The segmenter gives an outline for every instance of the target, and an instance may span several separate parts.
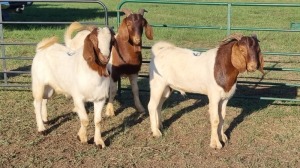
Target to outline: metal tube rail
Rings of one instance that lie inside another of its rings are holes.
[[[69,22],[48,22],[50,21],[44,22],[40,21],[40,22],[35,21],[31,22],[13,21],[3,21],[1,16],[0,21],[0,39],[1,55],[0,60],[2,60],[2,69],[0,72],[0,74],[3,74],[3,79],[4,83],[0,85],[0,87],[22,87],[22,85],[14,85],[10,86],[8,83],[8,74],[30,74],[30,71],[11,71],[7,70],[7,65],[6,60],[30,60],[34,59],[31,57],[19,56],[11,57],[7,57],[5,53],[5,46],[13,46],[24,45],[22,46],[29,45],[35,45],[38,43],[12,43],[4,42],[3,24],[10,25],[8,24],[18,25],[22,25],[20,24],[26,25],[30,24],[41,25],[63,25],[72,23],[71,21]],[[104,13],[104,25],[109,26],[108,17],[108,10],[105,4],[102,2],[98,0],[33,0],[30,2],[35,2],[56,3],[96,3],[103,7]],[[89,24],[97,24],[94,22],[82,22],[80,23]],[[28,2],[25,0],[18,0],[18,2]],[[2,17],[2,10],[0,5],[0,14]],[[7,0],[7,2],[12,2],[15,0]],[[27,87],[29,86],[25,86],[23,87]]]
[[[229,35],[231,30],[246,30],[259,31],[282,32],[300,32],[300,30],[289,29],[269,28],[263,28],[247,27],[249,28],[241,27],[232,27],[231,25],[232,7],[237,6],[250,6],[267,7],[265,6],[272,7],[300,7],[300,3],[251,3],[229,2],[190,2],[170,1],[148,0],[147,1],[137,0],[123,0],[118,4],[117,9],[117,28],[120,24],[120,10],[122,6],[126,3],[160,4],[167,4],[172,5],[170,4],[183,5],[206,5],[223,6],[227,6],[227,26],[198,26],[180,25],[158,24],[154,24],[150,26],[157,27],[179,28],[200,29],[226,30],[227,30],[227,35]],[[300,87],[300,84],[277,83],[269,82],[260,82],[242,81],[238,81],[238,83],[245,84],[251,84],[270,85],[281,86]],[[300,99],[279,98],[267,97],[243,96],[235,96],[235,98],[245,98],[267,100],[295,101],[299,103]],[[271,52],[264,52],[263,55],[280,56],[300,56],[300,53]],[[287,71],[300,72],[300,68],[283,68],[265,67],[264,70],[281,71]],[[151,49],[151,46],[142,46],[142,48],[147,49]],[[193,49],[196,51],[205,51],[208,49]],[[139,75],[139,77],[148,78],[148,75]],[[121,80],[118,84],[119,90],[119,94],[121,87]],[[148,90],[140,89],[140,91],[150,91]],[[143,63],[149,63],[149,61],[143,61]],[[121,90],[127,90],[129,89],[123,88]]]

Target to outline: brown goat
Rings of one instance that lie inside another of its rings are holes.
[[[138,73],[140,70],[142,62],[142,55],[141,51],[142,45],[142,39],[143,29],[145,29],[145,34],[148,39],[151,40],[153,39],[153,31],[152,27],[148,24],[147,20],[143,17],[145,10],[141,8],[138,13],[134,13],[128,9],[122,9],[126,16],[123,20],[118,30],[115,42],[112,49],[112,53],[110,63],[111,63],[108,67],[111,74],[111,79],[109,100],[107,105],[106,112],[106,116],[111,116],[115,115],[113,105],[113,101],[116,94],[117,88],[117,82],[121,76],[128,76],[131,84],[134,97],[135,106],[139,112],[144,112],[145,110],[140,101],[139,96],[139,91],[137,83]]]

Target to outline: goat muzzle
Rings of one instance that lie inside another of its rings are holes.
[[[100,52],[98,56],[98,58],[101,64],[105,65],[109,62],[110,56],[111,55],[105,56]]]
[[[249,62],[247,65],[247,71],[252,72],[256,71],[258,66],[257,63],[258,62]]]

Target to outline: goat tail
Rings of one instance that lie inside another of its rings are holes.
[[[152,54],[151,54],[153,58],[155,55],[159,55],[160,52],[166,49],[171,49],[176,47],[176,46],[168,42],[163,41],[159,41],[161,42],[158,42],[152,46],[151,50]]]
[[[69,45],[71,42],[72,38],[72,34],[74,31],[78,31],[84,29],[84,26],[78,22],[73,22],[66,30],[64,36],[64,40],[67,47],[69,47]]]
[[[48,48],[48,47],[53,45],[54,44],[58,42],[58,37],[54,36],[52,37],[43,39],[43,40],[38,43],[36,48],[36,52],[43,49]]]

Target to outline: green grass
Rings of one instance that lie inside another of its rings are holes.
[[[50,133],[45,136],[39,135],[37,131],[35,117],[33,110],[32,97],[30,90],[22,91],[16,91],[12,89],[0,88],[0,167],[300,167],[300,129],[299,125],[300,115],[299,103],[245,99],[233,99],[229,101],[224,128],[231,139],[222,150],[214,150],[209,147],[210,133],[210,127],[208,111],[208,101],[206,97],[195,95],[182,96],[174,93],[165,103],[163,109],[163,121],[164,129],[162,138],[152,138],[148,113],[142,114],[137,112],[133,107],[133,98],[130,91],[123,91],[114,104],[117,110],[117,117],[104,118],[101,126],[103,139],[108,147],[104,149],[98,149],[93,144],[83,145],[77,140],[76,134],[80,126],[78,116],[72,112],[73,105],[72,100],[56,94],[48,103],[49,118],[51,122],[47,127]],[[167,24],[219,26],[226,26],[226,7],[165,5],[149,4],[127,4],[123,6],[137,11],[140,7],[148,10],[145,16],[150,24]],[[36,3],[32,6],[26,8],[23,14],[12,14],[11,19],[17,21],[95,21],[103,24],[103,11],[100,6],[92,4],[79,5],[75,3]],[[265,28],[270,27],[288,29],[290,22],[300,22],[299,9],[293,8],[234,7],[233,12],[233,18],[232,27],[256,27]],[[226,31],[214,30],[181,29],[163,28],[154,28],[154,41],[143,39],[145,45],[150,46],[154,43],[161,40],[167,40],[183,47],[192,48],[211,48],[216,46],[220,40],[226,36]],[[4,42],[25,42],[36,43],[46,37],[57,35],[63,42],[63,35],[66,25],[4,25]],[[253,32],[258,34],[262,51],[281,52],[300,52],[298,43],[300,39],[299,33]],[[236,95],[254,95],[299,98],[299,88],[295,87],[273,86],[256,87],[245,85],[239,85]],[[266,71],[263,81],[295,83],[299,84],[299,73],[271,71]],[[299,67],[299,57],[265,56],[266,67]],[[33,57],[35,53],[35,46],[25,46],[5,46],[5,54],[9,57],[17,57],[22,56]],[[7,60],[6,65],[8,70],[30,71],[31,60]],[[109,25],[116,27],[116,8],[119,1],[103,0],[109,10]],[[8,79],[9,83],[30,85],[31,78],[29,74],[19,75],[10,74]],[[89,140],[93,138],[94,131],[93,118],[93,108],[92,104],[87,104],[90,122],[88,133]],[[254,81],[260,81],[261,73],[246,73],[240,76],[239,80]],[[149,92],[142,92],[140,97],[143,105],[147,107]],[[139,85],[141,89],[149,89],[148,80],[140,78]],[[124,79],[122,83],[124,88],[130,88],[128,80]],[[150,52],[144,49],[143,54],[145,59],[149,58]],[[148,66],[144,65],[142,69],[142,74],[147,74]],[[258,0],[253,2],[282,2],[276,1]],[[4,83],[3,74],[0,74],[0,84]],[[287,0],[291,3],[300,3],[300,0]],[[250,35],[253,31],[241,31]],[[2,61],[0,65],[1,71],[3,67]],[[215,2],[219,0],[210,0]]]

